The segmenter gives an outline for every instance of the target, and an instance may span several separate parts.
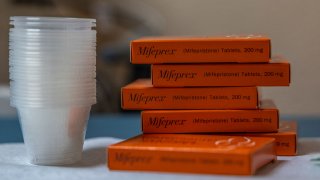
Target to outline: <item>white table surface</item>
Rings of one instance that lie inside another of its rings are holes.
[[[245,179],[280,179],[291,180],[300,179],[304,180],[315,179],[320,180],[320,138],[311,138],[299,139],[299,155],[290,157],[280,156],[277,162],[268,165],[262,168],[253,176],[234,176],[212,175],[185,174],[171,173],[136,172],[122,171],[110,171],[106,165],[106,155],[105,150],[108,145],[119,141],[119,139],[110,138],[104,137],[106,138],[94,138],[85,141],[83,159],[81,162],[72,166],[39,166],[29,164],[26,160],[24,145],[21,143],[16,143],[0,144],[0,179],[3,180],[11,179],[50,180],[83,180],[93,179],[96,180],[121,180],[132,179],[136,180],[140,179],[153,180],[187,180],[191,179],[202,180],[213,180],[220,179],[224,180]]]

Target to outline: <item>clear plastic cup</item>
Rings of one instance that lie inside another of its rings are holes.
[[[28,102],[45,102],[49,101],[56,102],[67,102],[72,101],[77,99],[80,100],[86,100],[94,98],[95,96],[96,91],[94,90],[88,90],[86,93],[86,91],[74,93],[56,94],[45,93],[41,94],[42,93],[37,93],[36,95],[29,93],[32,95],[24,94],[24,96],[21,96],[21,94],[12,92],[11,96],[12,94],[13,99]]]
[[[66,66],[71,68],[70,72],[71,71],[77,68],[88,67],[95,68],[96,66],[96,62],[93,60],[79,60],[78,62],[72,61],[67,61],[69,62],[63,61],[55,61],[55,60],[44,62],[46,61],[39,61],[17,60],[13,61],[13,60],[9,62],[10,69],[11,68],[15,68],[15,67],[19,68],[27,67],[25,68],[34,67],[52,68],[51,67],[57,68],[64,67]]]
[[[34,164],[47,165],[53,165],[70,164],[80,160],[87,122],[91,106],[96,103],[96,68],[95,64],[96,52],[96,32],[94,29],[97,22],[93,19],[45,17],[32,17],[16,16],[10,18],[10,23],[13,27],[9,33],[9,52],[11,105],[17,107],[24,138],[30,162]]]
[[[77,50],[73,50],[67,51],[65,50],[66,46],[65,48],[58,49],[51,48],[47,50],[37,51],[39,50],[32,50],[25,48],[26,49],[21,49],[15,48],[15,50],[9,50],[9,57],[15,57],[13,56],[20,57],[35,57],[35,58],[39,56],[47,56],[45,57],[51,56],[57,54],[63,54],[67,55],[64,57],[72,57],[76,56],[85,57],[95,57],[96,55],[95,50],[91,48],[86,49],[82,49],[78,48]],[[57,56],[61,58],[63,57]]]
[[[97,90],[92,88],[92,89],[83,90],[79,91],[71,91],[67,93],[63,93],[49,92],[48,93],[40,92],[34,93],[30,92],[26,92],[23,94],[18,91],[12,91],[11,94],[12,98],[16,100],[19,100],[27,102],[44,102],[48,101],[57,102],[69,102],[77,99],[79,100],[83,100],[95,98],[96,91]]]
[[[31,47],[32,48],[38,48],[35,50],[44,51],[42,50],[46,51],[52,49],[56,49],[60,50],[64,48],[68,48],[69,51],[70,49],[70,53],[73,50],[77,50],[81,48],[86,48],[93,49],[97,47],[93,44],[97,42],[88,42],[88,40],[84,42],[79,41],[71,42],[64,39],[65,41],[60,40],[60,43],[55,43],[51,41],[49,43],[43,42],[34,42],[29,40],[25,42],[24,41],[14,42],[8,42],[10,43],[9,48],[11,50],[20,49],[24,50],[27,48],[29,51]]]
[[[22,84],[21,82],[17,81],[11,81],[10,84],[12,90],[16,90],[16,91],[20,90],[22,92],[20,93],[26,92],[41,91],[48,92],[48,93],[53,91],[54,93],[55,91],[58,92],[68,90],[77,91],[89,89],[97,87],[95,86],[96,82],[94,81],[86,80],[88,81],[84,81],[76,83],[70,84],[72,83],[65,82],[45,83],[47,82],[40,83],[36,82],[24,83]]]
[[[63,60],[54,59],[45,61],[39,60],[29,60],[22,58],[18,59],[15,59],[10,61],[9,63],[10,67],[22,67],[26,66],[27,68],[30,67],[35,67],[40,66],[49,68],[54,67],[52,68],[70,67],[72,71],[72,69],[86,67],[95,67],[96,65],[95,58],[88,59],[90,58],[84,59],[80,59],[79,57],[78,61],[69,61],[68,58],[63,61]]]
[[[9,40],[17,40],[22,41],[26,40],[31,41],[29,40],[43,41],[54,40],[51,42],[55,42],[62,43],[57,40],[67,41],[72,42],[72,40],[91,41],[96,42],[95,36],[96,36],[95,30],[90,32],[86,33],[76,33],[72,32],[68,33],[69,32],[53,33],[40,33],[36,34],[32,33],[14,32],[10,32],[9,35]]]
[[[73,88],[74,89],[84,89],[91,88],[95,87],[96,82],[97,81],[88,79],[89,80],[82,80],[84,81],[78,80],[74,83],[70,83],[69,81],[58,81],[51,83],[45,82],[47,81],[40,82],[34,81],[22,83],[22,81],[20,81],[14,80],[10,81],[10,86],[12,86],[12,89],[16,89],[17,88],[23,92],[24,91],[28,91],[39,90],[48,91],[48,92],[61,90]]]
[[[66,71],[67,67],[72,67],[69,71],[71,74],[75,68],[75,70],[80,69],[87,69],[91,71],[96,69],[96,63],[92,61],[88,61],[90,62],[77,62],[79,63],[73,62],[66,62],[58,66],[57,64],[56,66],[56,62],[50,62],[46,63],[42,62],[34,63],[36,62],[24,62],[11,64],[14,62],[10,62],[9,64],[9,68],[13,69],[11,70],[23,69],[23,71],[27,71],[29,72],[37,68],[42,69],[40,68],[47,69],[52,68],[52,67],[57,70],[61,69],[61,71]]]
[[[64,56],[57,54],[52,53],[50,54],[43,54],[31,55],[23,54],[19,53],[9,52],[9,59],[13,59],[13,61],[17,59],[21,60],[22,61],[26,61],[26,59],[28,59],[32,58],[34,60],[28,60],[30,61],[34,61],[36,62],[41,61],[45,62],[50,61],[57,61],[57,64],[63,63],[65,63],[60,61],[72,61],[74,62],[78,60],[80,62],[84,60],[91,61],[95,61],[96,56],[97,55],[93,53],[87,54],[82,53],[74,54],[67,54]],[[72,59],[74,60],[71,60]]]
[[[42,62],[35,63],[37,62],[21,62],[20,64],[16,63],[15,64],[10,64],[13,62],[10,62],[9,69],[11,70],[8,72],[17,72],[20,74],[27,72],[28,73],[36,74],[56,71],[56,73],[77,73],[82,71],[84,73],[91,73],[96,71],[96,66],[95,62],[90,61],[88,62],[77,62],[79,63],[73,62],[65,62],[58,65],[55,65],[60,62],[50,62],[46,63]]]
[[[74,95],[67,98],[63,97],[65,96],[57,95],[52,95],[48,94],[47,96],[39,97],[24,97],[18,96],[20,97],[14,96],[12,96],[12,101],[21,102],[19,103],[26,104],[40,104],[38,103],[45,104],[59,104],[70,103],[81,102],[85,103],[93,102],[91,101],[96,99],[96,98],[93,93],[95,92],[90,93],[92,94],[82,95]]]
[[[17,81],[24,83],[22,82],[26,81],[29,81],[33,83],[42,83],[40,84],[46,83],[50,84],[52,82],[58,82],[63,83],[67,82],[69,83],[73,81],[78,82],[89,82],[95,80],[95,71],[94,73],[88,74],[78,74],[68,75],[69,78],[64,78],[64,75],[58,74],[54,76],[50,76],[50,74],[46,75],[31,75],[29,74],[25,76],[17,74],[10,73],[10,80],[18,82]]]
[[[62,53],[61,51],[53,56],[52,53],[54,52],[48,53],[46,53],[44,52],[40,54],[34,55],[36,54],[30,54],[30,55],[23,53],[19,53],[15,51],[11,51],[10,49],[9,53],[9,57],[12,58],[17,58],[21,59],[30,58],[34,58],[34,60],[38,60],[40,59],[44,61],[49,60],[55,59],[60,60],[58,59],[66,61],[66,60],[71,58],[74,60],[68,60],[71,61],[77,61],[74,59],[78,58],[83,59],[91,58],[95,58],[96,57],[96,53],[95,52],[89,53],[77,53],[73,52],[67,53]],[[63,54],[60,54],[61,53]]]
[[[18,91],[11,92],[11,95],[13,99],[26,101],[26,102],[30,101],[31,102],[41,102],[45,101],[60,102],[67,102],[72,101],[76,99],[81,100],[81,99],[85,100],[86,99],[90,99],[95,97],[96,91],[95,89],[89,89],[87,90],[82,90],[78,92],[77,92],[61,93],[60,94],[55,92],[44,93],[42,92],[37,93],[27,92],[23,94],[18,92]]]
[[[11,71],[10,75],[10,79],[14,81],[19,81],[19,79],[21,83],[27,82],[24,83],[28,83],[27,81],[29,81],[33,83],[39,83],[44,84],[42,83],[52,84],[56,82],[60,82],[62,83],[67,82],[72,84],[72,81],[76,82],[74,83],[82,82],[86,82],[95,80],[95,72],[89,73],[79,74],[82,72],[80,71],[79,70],[80,73],[64,73],[52,75],[50,77],[50,75],[49,71],[46,75],[45,73],[41,74],[30,74],[23,76],[24,75],[18,72]],[[23,73],[26,74],[28,73]]]
[[[44,56],[52,55],[53,53],[59,56],[60,57],[64,57],[61,55],[70,56],[78,55],[76,54],[79,53],[82,55],[89,56],[91,55],[96,56],[95,47],[92,47],[85,50],[79,49],[73,49],[69,48],[69,46],[61,48],[64,45],[61,45],[61,46],[55,49],[54,47],[50,48],[50,49],[38,51],[34,51],[30,50],[30,52],[26,51],[29,49],[25,49],[19,48],[14,49],[10,47],[9,48],[9,55],[21,56],[22,54],[23,58],[25,56],[29,56],[36,57],[40,55],[46,55]],[[70,50],[67,50],[68,49]],[[61,54],[62,53],[64,54]]]
[[[40,35],[50,35],[47,37],[51,37],[51,35],[56,35],[56,34],[64,36],[69,35],[78,36],[82,34],[86,36],[95,35],[96,35],[96,30],[92,29],[76,30],[68,29],[70,30],[57,29],[53,30],[47,29],[41,29],[37,28],[27,29],[20,29],[12,28],[9,30],[9,34],[22,35],[29,35],[25,37],[29,37]]]
[[[56,39],[58,38],[52,39],[41,40],[35,39],[21,39],[17,38],[17,39],[10,37],[9,38],[10,47],[16,45],[20,45],[29,44],[33,46],[39,47],[40,46],[55,47],[59,45],[65,44],[66,45],[71,45],[80,46],[84,44],[88,44],[88,46],[96,47],[94,43],[96,43],[96,41],[87,38],[71,39],[66,38]],[[20,40],[17,40],[18,39]]]
[[[31,45],[39,47],[39,45],[51,47],[55,47],[59,45],[65,44],[66,45],[77,45],[79,46],[84,44],[88,44],[88,46],[97,47],[93,44],[97,42],[93,40],[90,39],[92,38],[85,38],[73,39],[63,38],[59,39],[59,38],[42,40],[38,39],[22,39],[9,37],[9,41],[10,45],[9,47],[16,45],[31,44]],[[18,39],[20,40],[17,40]]]
[[[73,62],[58,62],[60,61],[54,62],[55,61],[49,62],[31,62],[21,61],[21,63],[17,63],[11,62],[9,68],[11,68],[11,70],[20,70],[21,68],[21,72],[31,72],[41,70],[41,72],[44,72],[60,70],[56,73],[59,73],[59,71],[64,72],[64,71],[71,72],[84,69],[84,70],[91,71],[96,69],[96,65],[94,61],[87,61],[83,60],[85,61]],[[69,70],[66,69],[70,68],[69,69]],[[38,72],[33,72],[36,73]]]
[[[60,39],[55,39],[41,40],[43,41],[38,40],[28,39],[24,40],[22,39],[16,40],[9,37],[9,47],[27,44],[31,46],[38,47],[53,47],[53,48],[63,44],[71,46],[71,45],[75,45],[75,49],[77,46],[81,46],[87,44],[89,48],[90,47],[96,47],[95,44],[97,42],[89,39],[82,38],[78,40],[79,39],[73,39],[75,40],[65,38],[58,40]],[[71,49],[73,49],[72,47]]]
[[[30,73],[27,71],[23,72],[23,73],[20,71],[11,70],[10,75],[10,79],[13,80],[17,80],[21,79],[22,80],[29,80],[33,81],[37,80],[41,80],[41,84],[43,82],[68,82],[72,81],[79,82],[78,80],[87,80],[94,79],[96,74],[95,70],[91,70],[91,72],[88,72],[81,74],[82,71],[75,72],[66,72],[68,71],[57,73],[55,72],[59,72],[58,70],[54,71],[48,71],[41,74],[42,73],[35,73],[37,72],[31,73]],[[50,75],[50,72],[52,73],[56,73],[55,75]],[[25,74],[25,76],[22,75]]]
[[[71,41],[69,40],[62,43],[56,39],[56,43],[54,40],[46,42],[40,42],[27,40],[23,40],[19,39],[21,40],[9,40],[9,46],[10,48],[14,46],[24,46],[39,47],[51,47],[53,48],[58,46],[62,44],[67,45],[72,45],[75,47],[70,47],[73,49],[79,47],[85,46],[92,47],[96,47],[96,42],[94,41],[84,39]]]
[[[84,104],[88,104],[96,101],[96,98],[94,94],[96,92],[94,91],[86,95],[77,95],[71,96],[67,98],[63,98],[65,97],[58,94],[56,95],[47,94],[47,96],[37,97],[28,97],[16,96],[12,95],[11,100],[15,102],[19,102],[22,105],[31,105],[35,104],[50,105],[56,104],[58,105],[68,104],[72,104],[76,105],[79,103]]]
[[[88,104],[93,103],[94,100],[96,99],[92,92],[91,94],[87,93],[87,95],[79,94],[80,95],[73,94],[73,95],[68,97],[59,95],[46,95],[42,97],[17,97],[13,95],[12,96],[12,101],[14,101],[18,103],[26,105],[39,104],[45,105],[48,104],[65,104],[63,103],[73,104],[77,105],[80,102]]]
[[[38,91],[29,91],[21,93],[19,90],[13,90],[11,91],[11,95],[14,99],[15,98],[22,100],[33,100],[40,101],[45,100],[62,101],[68,101],[72,99],[80,99],[78,98],[86,99],[90,98],[95,97],[96,91],[96,89],[94,88],[89,88],[87,89],[80,89],[82,90],[77,89],[73,91],[69,90],[60,90],[61,93],[56,92],[52,91],[50,92]],[[60,98],[64,97],[63,98],[63,99]]]
[[[10,28],[9,33],[13,36],[20,36],[18,37],[25,35],[24,38],[29,38],[41,36],[46,36],[43,38],[50,38],[55,35],[67,36],[70,35],[70,37],[77,37],[82,35],[85,37],[87,37],[96,36],[97,34],[96,30],[89,29],[81,30],[61,30],[39,29],[20,29]]]
[[[87,43],[91,43],[96,42],[96,35],[95,33],[89,34],[74,34],[76,33],[70,34],[66,33],[62,34],[43,34],[35,35],[27,34],[9,33],[9,42],[13,42],[10,44],[13,44],[17,42],[36,42],[45,43],[56,44],[60,44],[64,42],[73,43],[78,43],[76,42],[82,43],[86,42]]]
[[[20,59],[10,60],[9,64],[10,68],[19,67],[24,67],[28,68],[29,67],[38,67],[40,66],[46,68],[53,68],[70,67],[71,71],[74,69],[78,68],[87,67],[92,67],[92,68],[96,67],[96,63],[95,59],[91,58],[93,59],[86,58],[88,59],[78,59],[78,61],[69,61],[68,58],[64,60],[55,59],[43,61],[41,60],[29,60],[26,58],[22,58]]]
[[[68,82],[72,81],[79,82],[79,80],[86,82],[92,80],[94,80],[96,76],[96,72],[94,71],[91,73],[82,73],[84,74],[79,73],[67,74],[65,73],[53,75],[50,75],[50,73],[44,74],[30,74],[23,76],[22,74],[11,72],[10,75],[10,79],[16,81],[30,81],[34,83],[35,81],[40,83],[47,82]]]
[[[59,30],[70,30],[68,29],[77,30],[82,30],[89,29],[89,30],[95,27],[96,25],[96,20],[94,19],[78,18],[70,18],[50,17],[35,17],[17,16],[13,16],[15,17],[10,17],[10,24],[13,25],[15,29],[38,29]]]
[[[96,81],[94,80],[92,80],[88,79],[90,80],[85,80],[83,81],[79,80],[75,83],[71,83],[67,81],[57,82],[52,82],[52,83],[44,81],[45,82],[26,82],[24,83],[14,80],[10,82],[10,86],[14,89],[16,88],[27,91],[30,90],[35,90],[39,89],[47,91],[52,90],[66,89],[73,88],[80,88],[78,89],[84,88],[84,89],[88,87],[95,87]]]
[[[82,54],[72,53],[65,53],[64,55],[60,54],[56,54],[55,56],[49,55],[44,53],[39,55],[27,55],[18,53],[18,54],[12,51],[10,51],[9,54],[10,62],[12,58],[13,61],[17,60],[24,61],[28,60],[29,61],[37,61],[35,62],[41,61],[45,62],[50,61],[54,61],[52,60],[59,61],[67,61],[76,62],[84,60],[88,60],[95,61],[96,57],[96,53],[90,53],[86,54],[80,53]]]
[[[11,50],[9,51],[9,55],[14,54],[20,56],[36,56],[43,55],[47,56],[49,55],[58,54],[64,52],[70,54],[70,55],[75,54],[87,55],[91,55],[95,56],[95,49],[83,50],[76,50],[72,51],[71,49],[68,53],[66,50],[59,50],[55,51],[53,48],[52,51],[48,50],[49,51],[40,51],[42,52],[36,51],[30,51],[24,50],[20,51],[16,50]]]
[[[39,52],[52,50],[57,51],[65,51],[65,48],[67,48],[71,51],[69,53],[73,51],[76,52],[75,50],[80,51],[82,51],[91,50],[95,48],[95,46],[91,46],[87,44],[68,44],[64,44],[53,46],[44,45],[40,46],[33,45],[29,43],[24,43],[26,44],[20,44],[10,45],[9,47],[10,51],[14,51],[15,52],[29,50],[27,51]]]
[[[75,65],[81,65],[79,66],[86,65],[95,65],[96,61],[96,56],[88,55],[83,55],[77,54],[79,55],[70,55],[62,57],[56,56],[57,57],[51,56],[42,57],[40,56],[27,56],[23,57],[15,55],[9,56],[10,60],[9,62],[10,66],[14,66],[22,64],[24,65],[33,64],[50,65],[54,65],[58,67],[67,64],[71,64],[78,63]]]
[[[92,105],[96,103],[96,97],[88,98],[84,99],[82,98],[76,99],[72,99],[61,101],[59,101],[48,99],[43,100],[39,101],[26,101],[18,99],[14,97],[10,99],[10,105],[14,107],[20,106],[21,107],[25,107],[44,108],[64,106],[87,106]]]
[[[70,78],[64,78],[66,77],[66,74],[62,74],[50,75],[50,73],[44,74],[28,74],[30,73],[23,75],[23,74],[11,72],[9,78],[12,80],[17,81],[21,81],[42,82],[50,82],[54,81],[59,82],[69,82],[75,79],[80,79],[84,81],[87,81],[94,80],[96,76],[96,72],[94,70],[93,72],[68,74],[67,75]]]
[[[96,90],[96,88],[92,87],[88,87],[80,89],[74,88],[74,90],[70,89],[60,90],[61,92],[65,91],[63,92],[65,93],[60,93],[56,91],[48,91],[50,92],[40,90],[28,91],[20,92],[23,90],[14,89],[10,92],[11,94],[9,95],[19,98],[24,99],[28,99],[28,98],[32,99],[32,98],[36,99],[40,99],[52,97],[65,97],[67,98],[80,97],[78,96],[86,98],[87,97],[91,97],[95,96]]]
[[[27,43],[21,42],[17,43],[16,43],[9,46],[9,50],[11,51],[15,51],[15,52],[27,50],[34,51],[44,52],[51,50],[55,52],[58,51],[64,51],[69,54],[71,54],[76,50],[81,50],[94,49],[97,47],[92,43],[73,43],[55,44],[35,43],[29,42]],[[65,49],[67,48],[68,50]]]
[[[60,98],[53,95],[48,94],[48,96],[47,97],[35,98],[27,98],[19,96],[12,96],[11,99],[10,98],[12,104],[27,106],[38,107],[44,107],[48,106],[53,107],[55,104],[55,106],[68,105],[91,105],[95,103],[96,103],[96,98],[94,94],[94,92],[91,93],[91,94],[80,96],[76,96],[68,98]]]
[[[96,98],[96,89],[89,89],[87,90],[83,90],[76,92],[75,90],[74,92],[70,91],[69,92],[61,93],[60,94],[55,92],[43,93],[44,92],[36,93],[27,93],[23,94],[16,91],[12,92],[11,91],[11,96],[12,100],[23,102],[26,104],[27,103],[60,103],[78,101],[84,101],[91,100]]]
[[[43,108],[36,108],[21,106],[17,106],[18,112],[23,134],[23,136],[26,147],[29,160],[32,164],[47,165],[56,165],[71,164],[81,160],[84,139],[91,106],[70,106]]]
[[[56,91],[50,91],[48,92],[40,90],[30,90],[22,92],[20,91],[22,90],[12,90],[11,93],[12,96],[22,99],[38,99],[40,100],[46,97],[64,97],[68,98],[79,97],[79,96],[85,98],[91,97],[95,96],[96,90],[95,88],[85,88],[79,89],[76,88],[73,90],[72,91],[70,87],[70,90],[68,89]],[[63,101],[67,99],[63,99],[62,98]],[[60,99],[58,99],[58,100],[62,100]]]
[[[35,42],[42,43],[49,43],[53,45],[56,44],[61,44],[64,42],[72,44],[76,44],[77,42],[82,43],[92,43],[96,42],[95,35],[71,35],[73,34],[67,35],[58,35],[60,34],[49,36],[51,35],[40,35],[36,36],[24,35],[18,35],[11,33],[9,35],[9,43],[10,41],[12,45],[16,43],[23,42],[30,42],[37,43]]]
[[[30,83],[27,81],[30,81],[31,85],[34,84],[36,85],[37,83],[42,84],[57,84],[61,83],[63,84],[66,82],[73,84],[72,81],[76,82],[74,83],[76,84],[80,82],[96,82],[95,76],[95,72],[90,73],[86,73],[82,75],[77,73],[69,74],[65,73],[57,74],[50,76],[50,73],[41,75],[42,74],[29,74],[24,76],[18,72],[17,73],[11,72],[10,75],[10,79],[13,81],[21,81],[18,83]]]
[[[75,35],[75,36],[83,34],[82,35],[90,36],[88,35],[96,35],[96,30],[89,29],[81,30],[61,30],[39,29],[18,29],[12,28],[9,30],[9,34],[22,35],[26,35],[30,36],[35,35],[45,35],[43,34],[49,35],[53,34],[53,35],[57,34],[62,35]]]
[[[9,32],[9,40],[20,40],[16,42],[23,41],[28,40],[28,41],[32,40],[39,41],[43,41],[54,40],[51,42],[55,42],[62,43],[57,40],[62,40],[62,42],[67,40],[70,42],[72,42],[72,40],[78,41],[78,40],[82,41],[86,40],[84,41],[90,42],[88,41],[96,42],[96,32],[94,31],[80,32],[69,32],[65,31],[58,33],[35,33],[25,32],[19,31],[21,32]]]
[[[83,44],[88,43],[89,46],[96,42],[94,39],[94,37],[78,37],[80,38],[72,37],[74,38],[69,37],[49,38],[45,39],[38,37],[40,38],[29,38],[25,39],[18,37],[9,36],[10,47],[12,45],[18,44],[29,43],[31,43],[45,45],[54,47],[58,45],[63,43],[74,44]]]
[[[59,98],[57,97],[64,97],[68,99],[53,99],[55,100],[64,101],[75,97],[90,98],[95,96],[96,94],[96,88],[92,87],[82,88],[75,88],[69,87],[71,88],[60,89],[55,91],[51,90],[52,91],[46,91],[43,89],[31,89],[23,91],[24,90],[18,89],[11,89],[11,96],[13,96],[20,99],[29,99],[42,100],[45,98],[47,99],[53,97]]]
[[[46,67],[46,66],[55,67],[62,67],[67,66],[71,68],[78,67],[88,66],[92,67],[96,66],[96,61],[95,57],[90,57],[84,58],[86,57],[73,56],[75,57],[64,57],[63,59],[58,57],[54,58],[48,58],[45,60],[35,57],[36,58],[28,57],[9,57],[10,59],[9,64],[11,67],[28,66],[41,66],[39,65]],[[74,59],[73,58],[78,60],[71,60],[69,59]]]
[[[30,83],[47,84],[61,83],[62,84],[69,83],[73,84],[72,81],[73,81],[77,84],[80,82],[92,82],[95,80],[95,76],[94,74],[88,75],[68,75],[69,77],[68,79],[64,78],[63,77],[62,75],[52,76],[48,75],[48,76],[43,75],[42,77],[41,75],[35,76],[27,75],[29,76],[23,76],[15,75],[11,73],[10,76],[10,80],[21,83],[28,81],[30,81]]]
[[[32,81],[28,82],[27,80],[21,80],[15,79],[10,81],[10,85],[12,85],[12,87],[18,87],[22,89],[27,89],[25,90],[38,88],[45,89],[50,89],[75,87],[83,88],[88,87],[94,87],[94,86],[96,83],[96,79],[90,78],[84,79],[78,78],[80,79],[68,80],[57,80],[45,81],[47,80]]]
[[[94,58],[86,58],[84,59],[78,58],[78,60],[69,60],[69,58],[61,59],[57,58],[53,58],[44,60],[39,59],[38,61],[36,58],[11,58],[10,56],[11,59],[9,63],[9,65],[13,67],[18,66],[40,66],[40,65],[45,67],[48,66],[62,67],[65,66],[73,67],[73,66],[77,67],[78,66],[80,67],[85,66],[89,66],[94,67],[96,64],[95,56]],[[34,60],[29,60],[29,59],[33,59]]]
[[[90,67],[94,68],[96,65],[95,61],[85,60],[77,62],[67,61],[69,62],[63,62],[63,64],[61,64],[57,65],[58,62],[51,62],[53,61],[44,62],[38,61],[40,62],[30,61],[20,61],[20,64],[18,60],[17,59],[17,63],[16,61],[11,61],[9,64],[9,66],[13,68],[18,67],[18,68],[21,67],[21,68],[24,67],[28,68],[29,67],[41,67],[48,68],[54,66],[57,68],[66,66],[78,68],[76,67]]]
[[[71,95],[76,95],[80,94],[87,95],[90,93],[94,93],[96,92],[96,88],[94,87],[89,87],[91,86],[78,88],[76,87],[71,87],[57,88],[53,89],[40,87],[41,88],[35,88],[31,89],[31,88],[23,90],[22,87],[16,86],[11,89],[12,96],[13,95],[18,96],[24,98],[24,97],[27,98],[30,96],[35,96],[33,97],[49,95],[65,96],[67,97]]]
[[[65,104],[63,103],[73,104],[77,105],[80,102],[88,104],[94,102],[92,101],[96,99],[92,92],[91,94],[85,95],[82,94],[76,95],[75,94],[69,97],[58,95],[48,95],[41,97],[17,97],[13,95],[12,97],[12,101],[14,101],[18,103],[26,105],[29,104],[29,105],[36,104],[43,104],[41,105],[50,104]]]
[[[42,103],[33,103],[28,102],[28,104],[24,104],[18,101],[19,102],[16,102],[13,100],[10,101],[10,105],[13,107],[20,107],[37,108],[52,108],[64,106],[91,106],[96,103],[96,99],[94,99],[90,101],[89,100],[83,101],[84,100],[80,101],[66,102],[60,102],[56,103],[50,102],[46,103],[40,102]]]
[[[23,103],[24,104],[33,104],[37,103],[54,104],[60,104],[78,102],[84,102],[88,103],[88,101],[92,102],[91,101],[96,99],[95,95],[95,91],[93,91],[84,95],[80,94],[78,95],[70,96],[67,98],[61,98],[65,96],[63,96],[59,94],[46,94],[46,96],[38,97],[28,97],[20,96],[22,95],[16,96],[12,95],[12,99],[11,100]]]

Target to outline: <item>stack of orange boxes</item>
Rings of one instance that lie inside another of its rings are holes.
[[[110,169],[125,170],[139,170],[225,174],[252,174],[260,167],[275,159],[276,155],[296,155],[296,122],[284,122],[279,129],[279,112],[272,100],[261,100],[258,91],[258,86],[290,86],[290,65],[283,57],[275,57],[271,59],[271,46],[270,39],[264,36],[245,36],[205,37],[144,38],[132,41],[131,46],[131,63],[136,64],[152,64],[152,79],[140,79],[122,88],[122,108],[130,110],[143,110],[141,114],[141,121],[143,134],[120,143],[108,147],[108,164]]]

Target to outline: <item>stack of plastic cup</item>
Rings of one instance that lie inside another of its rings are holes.
[[[90,112],[91,106],[96,103],[96,42],[95,19],[66,18],[46,17],[10,17],[10,23],[12,26],[9,33],[9,53],[11,100],[11,105],[17,108],[22,129],[27,152],[30,162],[34,164],[51,165],[71,164],[80,160],[82,155],[82,150],[88,117]]]

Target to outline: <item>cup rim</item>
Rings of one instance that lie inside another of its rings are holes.
[[[11,16],[10,19],[10,21],[23,21],[21,22],[27,21],[44,22],[90,22],[95,23],[96,21],[96,19],[90,18],[83,18],[65,17],[56,17],[34,16]]]

